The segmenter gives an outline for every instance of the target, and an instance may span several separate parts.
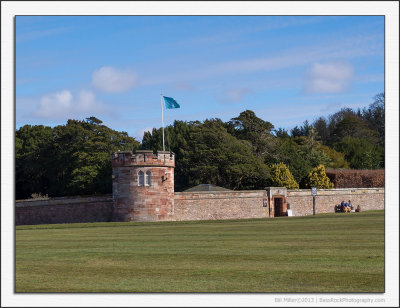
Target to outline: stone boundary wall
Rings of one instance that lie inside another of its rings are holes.
[[[347,202],[350,200],[355,209],[359,205],[362,211],[384,209],[384,188],[344,188],[340,189],[318,189],[316,199],[316,214],[321,213],[335,213],[335,206],[340,204],[343,201]],[[288,208],[292,209],[293,216],[298,216],[313,215],[313,200],[310,189],[305,189],[303,190],[287,190],[287,196]]]
[[[230,219],[253,218],[265,218],[269,216],[268,207],[263,207],[263,203],[268,201],[267,191],[263,190],[257,191],[211,191],[199,192],[175,192],[174,209],[174,220],[180,221],[185,220],[209,220]]]
[[[269,208],[262,205],[268,205],[268,194],[266,190],[251,191],[176,192],[174,200],[174,215],[172,220],[182,221],[187,220],[206,220],[229,219],[262,218],[269,218]],[[16,202],[15,215],[16,225],[52,224],[63,223],[94,222],[105,222],[112,221],[113,215],[113,200],[111,195],[95,197],[74,197],[52,198],[44,200],[25,200]],[[346,189],[318,189],[316,199],[316,213],[333,213],[335,206],[350,199],[354,207],[360,206],[362,211],[384,209],[384,188],[348,188]],[[302,190],[287,190],[287,202],[294,216],[312,215],[313,211],[311,190],[306,189]]]
[[[111,221],[113,213],[113,201],[111,195],[104,195],[106,196],[90,197],[71,197],[51,198],[43,200],[28,199],[28,200],[17,201],[15,211],[15,221],[16,225],[56,224],[61,223],[95,222],[106,222]]]

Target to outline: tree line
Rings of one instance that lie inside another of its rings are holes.
[[[95,194],[106,194],[111,192],[112,182],[111,153],[121,150],[136,150],[141,144],[125,132],[119,132],[102,125],[102,121],[94,117],[90,117],[83,121],[73,120],[68,120],[66,125],[60,125],[53,128],[41,125],[25,125],[17,130],[15,139],[16,151],[16,199],[29,198],[32,194],[54,196],[88,195]]]
[[[273,124],[260,118],[251,110],[242,111],[238,116],[226,122],[216,118],[199,121],[176,121],[165,129],[167,149],[175,153],[176,157],[175,178],[175,191],[181,191],[202,183],[210,183],[231,189],[262,189],[267,186],[285,186],[289,188],[305,188],[314,185],[330,185],[323,176],[323,168],[344,169],[375,169],[384,168],[384,118],[384,93],[374,96],[374,102],[367,108],[355,110],[346,107],[327,117],[320,117],[312,123],[306,122],[288,131],[281,128],[275,129]],[[112,188],[111,171],[111,154],[119,150],[129,150],[144,149],[156,151],[162,149],[162,128],[154,129],[150,132],[145,132],[141,144],[126,133],[113,130],[103,125],[101,120],[91,117],[82,121],[70,120],[65,124],[53,128],[41,125],[26,125],[16,130],[16,199],[28,198],[34,193],[46,194],[52,197],[60,196],[104,194],[111,193]]]

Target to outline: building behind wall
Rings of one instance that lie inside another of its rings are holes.
[[[167,152],[154,152],[146,150],[139,150],[134,154],[129,151],[115,153],[112,157],[113,179],[113,221],[145,221],[219,219],[232,219],[286,216],[286,188],[268,188],[268,193],[264,190],[256,191],[232,191],[213,185],[205,184],[175,195],[174,188],[174,175],[175,157],[173,153]],[[200,193],[203,188],[207,188],[206,193]],[[175,200],[178,208],[175,214]]]

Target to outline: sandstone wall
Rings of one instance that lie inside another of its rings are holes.
[[[118,221],[150,221],[173,220],[174,196],[174,166],[175,164],[174,155],[169,152],[158,151],[155,155],[152,151],[142,150],[133,155],[131,151],[115,153],[112,158],[113,176],[113,195],[115,208],[113,220]],[[148,171],[150,175],[151,183],[147,183],[146,179]],[[143,175],[143,184],[139,180],[139,172]]]
[[[106,196],[96,197],[66,197],[43,200],[25,200],[16,202],[15,215],[15,219],[16,225],[25,225],[48,224],[67,223],[90,222],[104,222],[111,221],[113,210],[113,202],[111,194]]]
[[[384,188],[347,188],[345,189],[318,189],[316,199],[316,213],[334,213],[336,204],[337,205],[344,201],[350,200],[355,209],[359,204],[362,211],[384,209]],[[310,189],[305,189],[303,190],[287,190],[287,198],[288,208],[292,209],[293,216],[313,215],[313,200]]]
[[[171,220],[206,220],[252,218],[264,218],[269,217],[268,191],[232,191],[210,192],[185,192],[175,193],[174,204],[174,215]],[[43,200],[25,200],[16,202],[15,217],[16,225],[52,224],[61,223],[94,222],[104,222],[111,221],[113,216],[113,200],[111,195],[97,197],[68,197]],[[361,206],[362,211],[384,209],[384,188],[357,188],[355,189],[319,189],[316,198],[316,213],[334,213],[334,207],[342,201],[351,200],[354,207]],[[311,190],[287,190],[287,204],[290,208],[294,216],[312,215],[313,211]]]
[[[251,218],[263,218],[269,216],[268,207],[263,207],[263,203],[267,204],[268,195],[266,191],[238,191],[190,192],[175,192],[174,213],[174,220],[207,220],[228,219]]]

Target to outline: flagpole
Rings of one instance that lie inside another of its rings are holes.
[[[160,94],[162,111],[162,130],[163,146],[163,151],[165,151],[164,135],[164,129],[163,114],[163,107],[162,94]]]

